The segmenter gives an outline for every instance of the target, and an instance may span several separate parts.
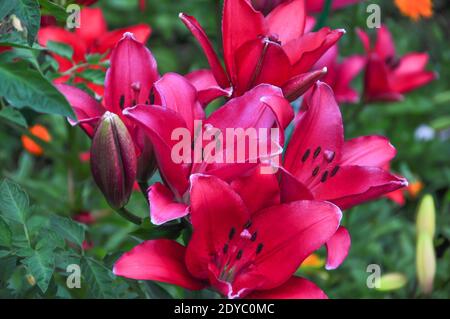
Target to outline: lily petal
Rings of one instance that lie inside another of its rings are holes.
[[[292,276],[287,282],[280,286],[276,288],[268,290],[258,290],[245,297],[248,299],[326,299],[328,298],[324,292],[317,286],[312,282],[306,279],[298,277]]]
[[[380,136],[363,136],[345,141],[343,146],[342,157],[340,163],[342,165],[352,165],[382,167],[386,165],[390,160],[394,158],[396,154],[396,150],[386,137]]]
[[[375,48],[374,48],[378,55],[384,60],[395,57],[396,54],[395,47],[391,34],[388,29],[385,25],[382,25],[381,27],[377,29],[377,39],[375,44]]]
[[[204,288],[203,284],[190,275],[185,265],[184,260],[186,249],[181,245],[175,241],[164,239],[146,241],[135,247],[130,251],[121,256],[114,266],[113,272],[115,275],[138,280],[153,280],[176,285],[187,289],[196,290]]]
[[[350,235],[346,228],[341,226],[331,238],[331,239],[327,241],[326,246],[327,252],[327,256],[326,269],[330,270],[338,268],[346,258],[350,249],[351,241]]]
[[[156,225],[160,225],[172,220],[174,220],[186,216],[189,212],[188,206],[184,204],[176,202],[173,193],[161,183],[155,183],[149,188],[148,193],[148,197],[150,205],[150,210],[151,222]]]
[[[269,28],[269,32],[277,36],[279,41],[286,43],[302,36],[304,32],[306,17],[305,5],[304,0],[294,0],[292,1],[287,1],[275,7],[266,18],[266,22]],[[289,20],[289,24],[285,22]]]
[[[213,74],[210,70],[202,69],[201,70],[197,70],[190,73],[185,76],[196,89],[198,93],[198,99],[201,104],[205,107],[211,102],[216,99],[220,97],[230,97],[232,93],[232,88],[225,89],[221,88],[218,84]]]
[[[98,40],[96,44],[92,49],[93,52],[102,54],[106,53],[114,48],[126,32],[132,33],[137,41],[145,45],[152,32],[151,27],[146,24],[138,24],[138,25],[117,29],[103,34]],[[111,56],[107,53],[107,57]]]
[[[107,32],[107,24],[105,20],[101,8],[94,8],[84,7],[80,12],[80,27],[75,29],[75,34],[80,37],[85,42],[87,47],[90,48],[97,39]]]
[[[179,17],[186,26],[197,40],[202,48],[206,56],[212,72],[218,84],[223,88],[227,88],[231,85],[227,75],[224,70],[222,65],[214,49],[205,32],[201,26],[195,18],[184,13],[180,13]]]

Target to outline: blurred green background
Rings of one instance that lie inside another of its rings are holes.
[[[330,271],[315,267],[299,270],[313,280],[332,298],[450,298],[450,108],[450,3],[446,1],[434,1],[434,14],[432,18],[415,22],[400,14],[392,0],[376,1],[382,8],[382,23],[387,24],[393,34],[399,55],[413,51],[427,51],[430,55],[429,69],[439,72],[439,80],[411,93],[401,102],[369,105],[355,117],[351,117],[353,105],[342,105],[347,138],[378,133],[387,136],[398,151],[391,170],[408,178],[410,182],[421,181],[423,188],[415,197],[405,191],[406,201],[403,207],[386,198],[354,208],[344,213],[343,223],[351,231],[352,245],[349,256],[339,269]],[[92,212],[98,221],[89,227],[86,237],[94,246],[85,253],[102,261],[108,268],[121,252],[131,248],[138,242],[140,236],[129,236],[137,227],[123,220],[111,211],[90,177],[89,164],[79,160],[79,154],[88,150],[90,142],[81,130],[71,128],[62,117],[38,114],[28,110],[24,112],[29,125],[40,123],[48,128],[52,137],[51,148],[38,158],[23,150],[20,132],[0,121],[0,175],[18,182],[29,195],[34,209],[43,217],[53,215],[72,216],[85,211]],[[110,29],[141,23],[151,24],[153,32],[147,44],[156,57],[161,75],[171,70],[182,74],[207,66],[206,60],[194,39],[178,18],[178,12],[185,12],[196,17],[202,24],[216,48],[220,47],[221,2],[212,0],[172,1],[147,0],[145,12],[139,10],[138,1],[120,0],[103,0],[94,5],[103,9]],[[427,296],[420,292],[416,278],[416,216],[418,204],[422,196],[427,193],[433,196],[436,207],[436,233],[434,241],[437,263],[433,292]],[[0,258],[0,296],[63,297],[84,297],[83,291],[75,293],[61,290],[57,279],[44,295],[26,281],[26,271],[20,267],[8,267]],[[364,51],[354,31],[357,26],[366,29],[366,3],[331,12],[326,24],[334,28],[345,28],[347,33],[340,42],[340,53],[343,57]],[[138,288],[132,281],[120,279],[120,294],[114,297],[155,297],[168,292],[173,296],[195,297],[200,295],[165,285],[153,284]],[[366,282],[369,275],[366,268],[370,263],[379,265],[383,274],[402,273],[408,282],[398,289],[383,291],[368,288]],[[129,205],[131,211],[145,217],[148,213],[144,199],[139,192],[135,192]],[[418,127],[425,127],[434,135],[429,139],[417,138]],[[354,81],[354,86],[361,91],[362,75]],[[205,296],[217,296],[206,291]],[[318,253],[325,257],[325,250]],[[116,279],[110,283],[118,284]]]

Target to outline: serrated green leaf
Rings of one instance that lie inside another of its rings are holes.
[[[34,277],[38,286],[44,294],[47,289],[53,274],[55,266],[54,259],[53,251],[47,247],[42,247],[39,249],[25,249],[18,251],[18,255],[24,256],[21,262],[26,268],[29,273]]]
[[[82,273],[84,277],[84,282],[89,285],[89,291],[90,295],[94,298],[112,298],[115,296],[114,287],[114,278],[112,272],[97,261],[89,257],[85,257],[82,261]]]
[[[52,216],[50,225],[51,229],[60,235],[65,239],[76,244],[81,247],[85,237],[85,228],[80,224],[70,219],[57,216]]]
[[[61,93],[44,77],[38,72],[27,67],[25,62],[22,61],[14,63],[6,63],[0,64],[0,77],[2,80],[2,84],[0,87],[0,95],[7,99],[10,104],[18,108],[29,107],[38,112],[45,113],[62,115],[68,117],[75,118],[73,111],[69,104]]]
[[[47,49],[52,52],[58,55],[67,59],[71,60],[73,55],[73,48],[66,44],[58,42],[50,41],[48,41],[46,45]]]
[[[0,217],[0,246],[9,247],[11,246],[12,242],[12,234],[11,229],[10,229],[8,224]]]
[[[29,199],[27,194],[21,189],[19,185],[9,180],[5,179],[0,185],[0,212],[2,216],[6,218],[20,223],[25,224],[28,215],[29,209]]]
[[[11,107],[6,107],[0,111],[0,117],[1,117],[22,127],[28,127],[27,123],[25,119],[19,111]]]
[[[33,44],[40,26],[40,8],[39,4],[37,0],[9,0],[15,3],[15,8],[9,13],[14,13],[20,20],[22,24],[27,30],[27,37],[28,43],[31,47]]]

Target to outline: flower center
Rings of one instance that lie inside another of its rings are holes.
[[[334,151],[325,149],[323,151],[321,146],[317,146],[312,153],[312,149],[307,149],[304,153],[301,159],[302,163],[306,164],[311,170],[311,174],[306,178],[305,183],[310,187],[308,188],[313,189],[322,183],[326,182],[337,174],[339,170],[339,165],[332,163],[335,159],[336,154]]]

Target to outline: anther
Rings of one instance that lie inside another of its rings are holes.
[[[251,241],[255,242],[254,241],[256,240],[257,236],[257,232],[256,231],[252,234],[251,239]]]
[[[121,95],[120,97],[119,104],[122,110],[124,107],[125,99],[124,95]]]
[[[250,228],[252,224],[251,220],[246,221],[248,222],[242,227],[245,229],[246,229]]]
[[[239,250],[236,256],[236,260],[238,260],[242,257],[243,251],[241,250]]]
[[[223,253],[226,254],[227,254],[228,250],[228,244],[225,244],[223,248]]]

